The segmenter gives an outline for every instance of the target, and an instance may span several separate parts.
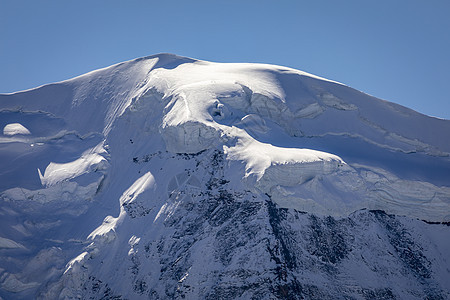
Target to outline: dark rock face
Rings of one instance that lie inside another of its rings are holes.
[[[145,299],[447,299],[450,293],[445,290],[435,272],[440,257],[432,259],[428,257],[436,254],[426,240],[415,235],[416,229],[425,226],[445,226],[440,224],[432,225],[420,221],[389,215],[381,211],[360,211],[340,220],[329,216],[319,216],[279,207],[267,196],[243,189],[234,189],[223,177],[224,161],[222,152],[216,151],[190,155],[178,155],[181,160],[194,160],[195,168],[186,170],[190,174],[203,174],[202,185],[199,189],[180,188],[169,196],[173,210],[164,213],[160,223],[153,221],[155,210],[138,203],[131,203],[125,209],[131,222],[148,227],[142,234],[139,243],[133,244],[125,261],[118,262],[118,269],[126,279],[121,286],[114,286],[93,267],[87,267],[89,278],[81,287],[85,299],[124,299],[128,298]]]
[[[423,253],[421,247],[415,244],[411,235],[408,231],[394,216],[385,214],[385,213],[378,211],[371,212],[374,214],[377,220],[384,228],[390,243],[394,248],[400,259],[404,263],[405,267],[411,271],[418,279],[427,279],[431,277],[430,263]]]

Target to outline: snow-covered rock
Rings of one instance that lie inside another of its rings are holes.
[[[450,121],[425,116],[409,109],[365,94],[342,84],[286,67],[258,64],[229,64],[208,62],[166,54],[160,54],[122,63],[68,80],[0,97],[0,198],[0,297],[7,299],[26,298],[159,299],[283,299],[320,298],[413,299],[450,297],[449,266],[450,203]]]

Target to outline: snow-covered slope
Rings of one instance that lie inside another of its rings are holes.
[[[358,298],[399,298],[449,297],[450,286],[445,279],[449,276],[450,231],[448,226],[423,222],[450,222],[450,121],[428,117],[401,106],[369,96],[342,84],[289,68],[262,64],[227,64],[206,62],[167,54],[160,54],[115,65],[65,81],[22,92],[0,96],[0,172],[0,296],[6,299],[37,296],[44,298],[208,298],[335,298],[345,295]]]

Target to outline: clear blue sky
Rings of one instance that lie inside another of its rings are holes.
[[[0,93],[7,93],[69,78],[122,61],[163,52],[218,62],[261,62],[288,66],[341,82],[377,97],[404,105],[426,114],[450,119],[450,0],[403,0],[283,1],[210,0],[200,1],[172,1],[94,0],[86,1],[40,0],[0,0]]]

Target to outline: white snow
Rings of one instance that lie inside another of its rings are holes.
[[[151,172],[147,172],[133,183],[122,195],[119,201],[121,205],[130,203],[137,199],[138,196],[146,191],[150,189],[156,189],[157,185],[156,184],[155,179]]]
[[[88,239],[100,241],[103,243],[108,243],[115,239],[115,230],[125,216],[124,204],[128,204],[134,201],[141,194],[149,190],[154,190],[156,187],[156,183],[153,175],[149,172],[148,172],[142,176],[135,181],[122,195],[119,200],[120,204],[120,212],[118,217],[107,216],[99,227],[89,234]]]
[[[12,123],[6,125],[3,130],[3,134],[6,135],[10,136],[19,134],[24,135],[29,135],[31,134],[29,130],[21,124],[19,123]]]
[[[240,160],[246,163],[246,169],[245,177],[255,174],[262,187],[269,189],[275,184],[291,186],[301,184],[311,178],[318,175],[329,174],[337,170],[338,166],[344,164],[341,158],[331,154],[323,152],[308,149],[286,148],[276,147],[272,145],[259,142],[249,137],[245,139],[239,140],[236,146],[230,148],[225,146],[225,152],[228,156],[230,160]]]
[[[71,260],[67,265],[66,269],[64,273],[66,273],[70,270],[82,263],[83,259],[84,259],[89,255],[88,252],[84,252],[79,255]]]
[[[96,153],[90,153],[81,156],[81,157],[74,161],[66,163],[56,163],[52,162],[47,166],[45,170],[44,175],[42,175],[40,170],[38,169],[40,179],[43,186],[50,187],[55,185],[61,182],[66,181],[84,174],[90,171],[97,169],[103,169],[104,167],[100,165],[102,162],[106,162],[105,158],[100,155]]]

